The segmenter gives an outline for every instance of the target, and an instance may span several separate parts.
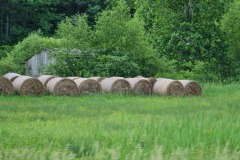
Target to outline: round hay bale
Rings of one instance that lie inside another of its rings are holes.
[[[134,78],[140,78],[145,79],[151,83],[151,84],[153,88],[154,83],[158,80],[156,78],[152,77],[148,78],[141,76],[137,76]]]
[[[39,77],[38,76],[38,80],[40,80],[44,86],[45,88],[46,86],[49,81],[50,80],[54,78],[56,78],[56,76],[52,75],[43,75]]]
[[[201,96],[202,94],[202,89],[201,85],[197,82],[192,80],[179,80],[179,82],[181,82],[184,88],[184,95],[191,96]]]
[[[43,85],[39,79],[28,76],[20,76],[18,77],[13,81],[13,85],[15,90],[16,91],[21,95],[35,95],[39,96],[44,94],[45,90],[44,86]]]
[[[152,88],[157,80],[156,78],[152,77],[148,78],[146,78],[151,84],[152,86]]]
[[[78,92],[78,88],[75,82],[69,79],[65,78],[55,77],[57,78],[54,78],[48,81],[48,82],[46,86],[47,91],[54,95],[66,95],[73,96],[78,95],[79,91]]]
[[[79,91],[80,94],[89,94],[93,93],[100,92],[102,91],[102,87],[101,87],[100,83],[93,79],[87,78],[77,78],[79,79],[75,79],[74,82],[77,84]]]
[[[152,87],[151,83],[147,80],[142,78],[127,78],[126,80],[130,83],[132,91],[133,91],[133,93],[141,94],[146,95],[150,95],[152,92]]]
[[[91,77],[89,78],[97,81],[100,83],[104,78],[105,80],[105,77]]]
[[[68,77],[66,78],[74,81],[75,79],[82,78],[80,77]]]
[[[15,73],[8,73],[3,76],[4,77],[8,79],[12,82],[18,77],[22,75]]]
[[[157,80],[172,80],[174,79],[164,78],[157,78]]]
[[[14,90],[12,82],[8,79],[4,77],[0,77],[0,94],[9,95],[14,93]]]
[[[168,79],[157,79],[157,80],[154,85],[153,88],[153,93],[154,93],[164,96],[183,96],[184,94],[184,90],[183,86],[179,81]]]
[[[123,78],[120,78],[112,77],[110,78],[106,78],[102,80],[100,84],[101,84],[103,91],[113,93],[119,93],[123,94],[128,93],[131,91],[131,86],[129,82]]]

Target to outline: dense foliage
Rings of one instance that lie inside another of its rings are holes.
[[[240,1],[238,0],[230,6],[229,12],[224,15],[222,22],[222,28],[223,30],[226,34],[228,46],[227,50],[227,54],[231,57],[233,65],[232,63],[232,65],[235,70],[234,69],[234,74],[236,77],[236,79],[240,80],[240,62],[239,64],[240,56],[240,24]]]
[[[145,22],[145,27],[147,28],[150,38],[155,48],[161,56],[165,56],[172,60],[176,60],[176,70],[180,72],[185,71],[193,72],[193,68],[199,61],[205,63],[205,69],[201,72],[204,74],[210,73],[215,76],[208,77],[208,80],[224,79],[229,76],[227,67],[229,64],[229,59],[226,54],[225,38],[219,24],[222,16],[224,14],[227,3],[222,1],[192,1],[188,0],[184,1],[150,1],[138,0],[137,3],[140,9],[137,10],[138,14]]]
[[[66,44],[66,40],[64,39],[47,38],[40,35],[36,32],[31,34],[22,41],[20,42],[16,45],[11,50],[8,56],[1,59],[0,62],[0,68],[1,66],[0,74],[3,74],[7,72],[13,72],[24,73],[25,69],[25,61],[30,58],[37,53],[39,53],[45,50],[57,48],[62,47]]]
[[[99,14],[95,25],[91,28],[87,23],[87,17],[84,15],[78,15],[68,18],[60,23],[56,32],[59,38],[65,38],[68,44],[68,48],[64,48],[53,53],[56,58],[56,63],[49,66],[48,73],[53,73],[64,76],[71,76],[76,75],[85,77],[88,76],[121,76],[125,77],[134,76],[141,74],[145,76],[149,76],[153,75],[157,72],[158,66],[155,52],[151,45],[147,40],[143,24],[137,17],[131,17],[130,9],[129,8],[124,1],[119,1],[116,6],[111,9],[108,9]],[[81,50],[79,53],[72,53],[73,48]]]
[[[20,0],[1,0],[0,15],[0,45],[15,44],[21,40],[25,37],[31,32],[35,30],[41,29],[45,35],[52,35],[57,25],[65,16],[69,16],[73,15],[77,13],[87,13],[89,16],[89,20],[88,18],[90,24],[94,24],[94,17],[98,12],[107,7],[109,3],[108,0],[68,0],[70,1],[62,0],[24,0],[26,1]]]
[[[44,50],[48,50],[53,53],[56,59],[56,63],[49,66],[47,73],[53,73],[65,76],[75,75],[84,76],[134,76],[136,75],[166,77],[180,79],[184,78],[195,79],[203,81],[230,81],[239,79],[239,41],[240,37],[238,31],[240,26],[239,19],[239,0],[231,1],[220,0],[212,1],[205,0],[201,1],[191,0],[180,1],[174,0],[170,1],[160,0],[125,0],[115,1],[103,0],[79,1],[77,0],[68,2],[60,0],[48,2],[44,0],[32,1],[28,0],[23,2],[12,0],[3,2],[1,17],[1,37],[0,58],[1,74],[7,71],[13,71],[24,72],[24,61],[32,56]],[[21,18],[16,18],[16,11],[28,20],[22,22]],[[34,33],[25,38],[29,33],[40,28],[41,35]],[[13,8],[18,5],[27,11],[23,12],[18,8]],[[78,55],[72,53],[73,50],[79,50]],[[17,45],[10,45],[19,42]]]

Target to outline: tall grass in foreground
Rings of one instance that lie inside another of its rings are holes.
[[[35,159],[68,159],[158,159],[238,159],[240,156],[239,150],[240,144],[240,105],[240,88],[239,84],[220,85],[218,84],[203,84],[203,96],[199,97],[168,97],[150,96],[112,95],[108,94],[104,95],[97,94],[88,96],[74,97],[55,97],[51,96],[37,97],[4,96],[0,96],[0,159]]]
[[[53,160],[77,160],[76,154],[72,153],[67,147],[61,150],[57,150],[49,146],[41,149],[26,148],[24,149],[17,149],[9,151],[4,151],[0,152],[0,160],[46,160],[44,159]],[[141,146],[137,145],[134,150],[133,150],[123,157],[121,159],[130,160],[141,160],[139,159],[146,160],[181,160],[192,159],[205,160],[209,157],[205,157],[204,153],[196,155],[195,154],[195,158],[191,157],[195,149],[194,148],[186,149],[177,149],[173,151],[170,155],[164,156],[163,152],[163,147],[155,145],[152,151],[148,154],[144,153]],[[93,147],[93,152],[94,152],[93,156],[89,157],[82,158],[80,159],[99,160],[107,160],[105,159],[115,160],[120,159],[121,154],[119,150],[121,148],[115,149],[111,149],[105,150],[99,147],[99,143],[95,143]],[[217,146],[210,149],[213,153],[212,160],[239,160],[240,155],[240,151],[234,150],[229,150],[227,145],[222,149]]]

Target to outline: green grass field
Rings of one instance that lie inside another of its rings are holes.
[[[104,94],[98,94],[86,96],[72,97],[63,97],[45,96],[41,97],[13,96],[0,96],[0,158],[5,160],[56,159],[72,160],[76,159],[91,160],[119,159],[140,160],[156,159],[173,160],[197,159],[208,160],[206,159],[225,160],[233,159],[239,160],[240,156],[240,84],[235,83],[226,85],[214,84],[203,84],[203,95],[200,97],[160,97],[155,95],[151,96],[118,95]]]

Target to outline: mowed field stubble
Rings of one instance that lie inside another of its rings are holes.
[[[0,96],[0,159],[8,160],[15,159],[22,159],[26,160],[35,159],[72,159],[70,160],[80,159],[88,160],[123,159],[135,160],[161,159],[165,160],[184,159],[220,159],[225,160],[234,159],[238,160],[240,156],[240,83],[228,84],[202,84],[203,90],[203,95],[199,97],[162,97],[155,95],[150,96],[130,95],[108,94],[95,94],[84,96],[69,97],[65,96],[50,96],[48,95],[40,97],[15,95],[11,96]]]

